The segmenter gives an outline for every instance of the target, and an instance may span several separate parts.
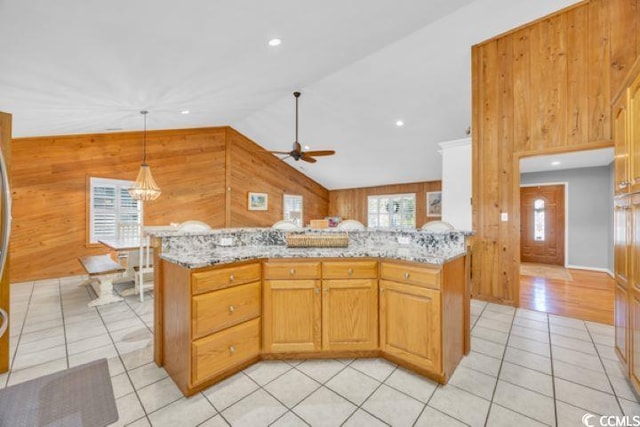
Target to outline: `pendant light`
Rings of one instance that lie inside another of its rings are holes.
[[[152,176],[150,168],[146,161],[146,147],[147,125],[147,117],[148,111],[144,110],[140,112],[144,118],[143,154],[143,160],[137,177],[133,187],[128,190],[132,198],[136,200],[148,201],[157,199],[160,195],[161,191]]]

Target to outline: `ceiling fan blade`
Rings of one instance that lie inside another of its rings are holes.
[[[300,160],[311,163],[315,163],[317,160],[315,158],[306,156],[304,153],[300,158]]]
[[[305,155],[314,156],[328,156],[336,154],[334,150],[319,150],[317,151],[308,151],[304,152]]]
[[[262,154],[274,154],[285,155],[289,155],[290,153],[291,152],[277,151],[255,151],[255,153]]]

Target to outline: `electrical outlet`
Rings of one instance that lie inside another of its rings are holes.
[[[398,243],[402,245],[409,245],[410,243],[410,237],[408,236],[398,236]]]
[[[220,240],[219,245],[222,246],[229,246],[233,245],[233,238],[231,237],[221,237]]]
[[[506,212],[501,212],[501,216],[500,217],[502,222],[507,222],[508,220],[508,213]]]

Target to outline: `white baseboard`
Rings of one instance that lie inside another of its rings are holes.
[[[583,270],[599,272],[602,272],[607,274],[613,278],[615,278],[614,273],[610,270],[606,268],[601,268],[585,266],[571,265],[567,265],[566,268],[570,269]]]

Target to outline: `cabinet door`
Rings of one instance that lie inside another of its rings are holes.
[[[616,194],[628,193],[630,189],[629,174],[629,155],[628,120],[627,97],[621,96],[620,100],[615,104],[613,109],[615,153],[614,161],[615,163],[615,189]]]
[[[624,364],[628,365],[628,349],[629,331],[628,327],[629,321],[629,314],[628,309],[629,305],[628,292],[626,287],[616,283],[615,290],[615,347],[619,357]]]
[[[441,352],[441,311],[440,292],[435,290],[383,280],[380,283],[380,347],[383,352],[404,360],[418,367],[438,373],[442,373]]]
[[[628,134],[628,144],[631,155],[630,164],[630,175],[633,192],[640,191],[640,76],[639,74],[628,90],[628,126],[627,130]]]
[[[640,295],[633,291],[631,291],[629,302],[629,306],[631,322],[630,347],[630,377],[632,385],[635,387],[636,392],[640,392]]]
[[[377,279],[353,279],[351,280],[326,280],[322,282],[323,293],[322,298],[322,350],[373,350],[378,348],[378,306]]]
[[[629,197],[619,197],[615,199],[614,212],[614,263],[615,277],[618,282],[626,287],[629,279],[629,275],[630,259],[629,255],[630,251],[631,229],[631,211]]]
[[[266,280],[264,284],[263,307],[263,348],[266,353],[299,352],[319,351],[321,347],[321,305],[320,282],[316,280]]]

